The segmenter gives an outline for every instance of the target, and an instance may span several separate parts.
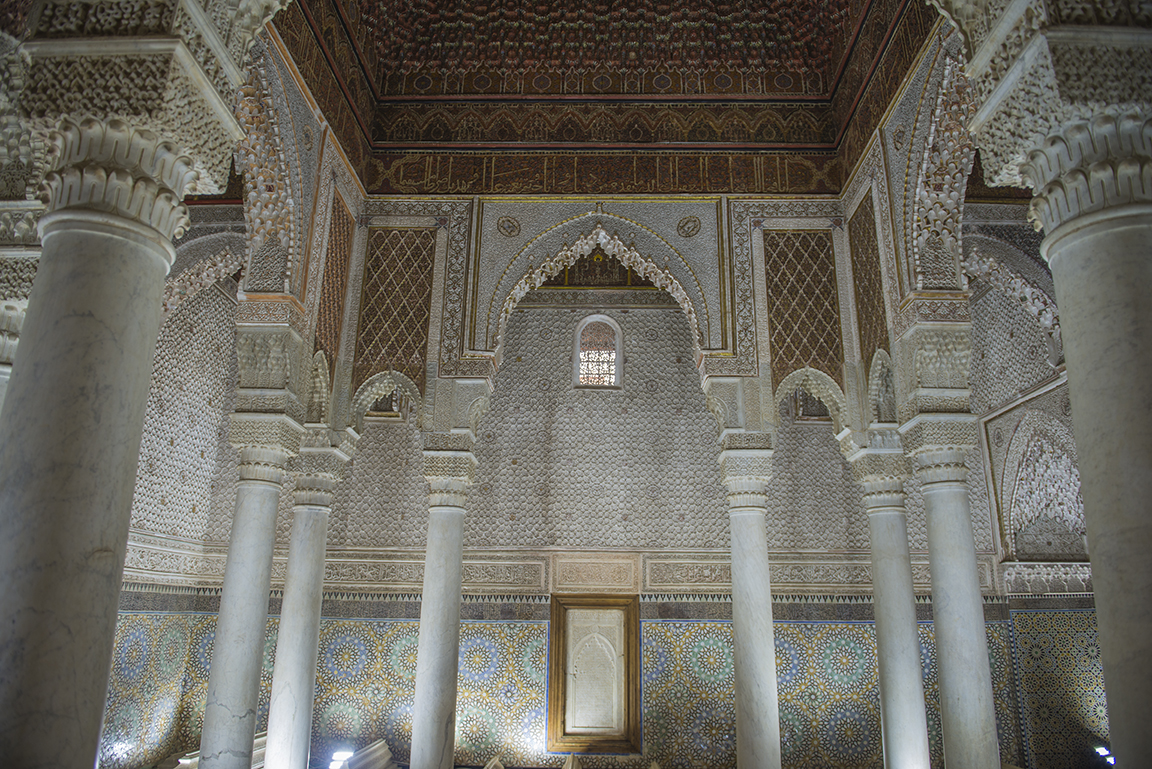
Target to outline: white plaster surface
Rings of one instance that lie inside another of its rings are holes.
[[[147,397],[152,354],[160,322],[162,285],[173,252],[155,231],[110,214],[68,211],[48,214],[43,221],[43,251],[0,421],[0,602],[0,763],[22,767],[77,767],[94,765],[105,699],[128,530],[132,492]]]

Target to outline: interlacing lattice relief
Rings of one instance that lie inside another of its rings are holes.
[[[357,346],[353,368],[353,392],[371,376],[386,370],[400,371],[417,384],[423,392],[436,236],[436,229],[371,228],[369,235],[362,294]]]
[[[851,218],[848,227],[861,356],[864,366],[869,368],[876,350],[882,349],[890,353],[880,260],[872,198],[869,193],[863,200]]]
[[[334,375],[342,328],[352,240],[355,224],[352,215],[338,194],[334,194],[329,237],[325,260],[317,319],[315,350],[322,351],[327,359],[330,375]]]
[[[772,354],[772,381],[781,382],[794,370],[808,366],[824,372],[842,388],[844,360],[831,230],[798,231],[764,230],[765,269],[769,308],[769,337]]]

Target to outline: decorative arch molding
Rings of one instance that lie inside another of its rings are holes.
[[[317,351],[313,357],[312,376],[307,413],[307,422],[313,424],[327,423],[329,418],[330,394],[329,386],[330,374],[327,358],[323,351]]]
[[[977,233],[966,233],[965,238],[965,258],[962,265],[966,275],[970,278],[982,279],[995,289],[1020,305],[1031,315],[1043,333],[1048,349],[1048,362],[1055,369],[1063,358],[1063,350],[1059,314],[1059,310],[1052,296],[1032,280],[1012,269],[1009,264],[1027,262],[1027,257],[1012,245],[993,237]]]
[[[898,421],[896,406],[898,401],[895,389],[895,366],[888,352],[879,348],[874,354],[869,371],[868,388],[868,401],[870,417],[873,423],[889,423]]]
[[[423,402],[419,390],[413,381],[400,372],[390,370],[376,374],[365,381],[357,391],[352,400],[352,409],[350,413],[351,424],[357,432],[362,431],[364,418],[372,404],[380,398],[398,391],[417,415],[421,414]]]
[[[695,303],[680,281],[669,269],[663,268],[631,246],[626,245],[617,235],[609,235],[598,221],[593,229],[570,246],[565,246],[552,256],[545,258],[538,267],[530,267],[513,286],[505,298],[498,317],[495,336],[495,358],[498,366],[502,352],[507,321],[516,306],[530,290],[540,287],[548,279],[555,276],[582,257],[589,256],[597,247],[668,293],[676,300],[687,317],[692,331],[693,347],[698,362],[702,360],[701,335]],[[699,284],[694,287],[699,291]]]
[[[774,403],[778,406],[797,389],[802,389],[823,402],[828,408],[833,421],[834,430],[837,434],[843,429],[848,412],[846,397],[837,384],[826,374],[809,366],[790,373],[776,389]]]
[[[1015,429],[1005,456],[1005,483],[1001,492],[1000,509],[1004,511],[1005,524],[1009,538],[1044,514],[1064,524],[1072,531],[1081,533],[1085,531],[1084,511],[1079,482],[1078,459],[1073,433],[1069,427],[1052,415],[1029,408]],[[1022,481],[1038,483],[1044,486],[1040,491],[1065,499],[1075,494],[1074,500],[1055,507],[1048,505],[1019,509],[1017,504],[1018,492],[1027,493],[1027,489],[1021,487]],[[1041,451],[1040,461],[1030,461],[1029,454],[1035,448]],[[1052,468],[1068,470],[1063,477],[1053,475]],[[1025,475],[1031,473],[1034,477],[1025,479]]]
[[[165,323],[178,307],[222,279],[244,272],[246,268],[246,260],[243,248],[237,249],[225,244],[219,251],[192,264],[178,274],[170,275],[165,282],[163,296],[163,315]],[[213,240],[221,239],[225,242],[235,239],[217,235]]]

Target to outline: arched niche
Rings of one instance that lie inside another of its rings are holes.
[[[362,431],[364,418],[376,401],[395,392],[399,393],[400,402],[396,406],[397,413],[404,414],[410,413],[414,409],[417,414],[422,413],[422,398],[419,390],[413,381],[402,373],[390,370],[376,374],[364,382],[353,397],[350,415],[354,429],[358,432]]]

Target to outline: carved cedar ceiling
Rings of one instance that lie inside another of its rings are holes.
[[[423,0],[299,0],[277,15],[274,25],[371,194],[664,193],[836,194],[938,18],[937,11],[916,0],[750,0],[565,4],[499,0],[485,4]]]

